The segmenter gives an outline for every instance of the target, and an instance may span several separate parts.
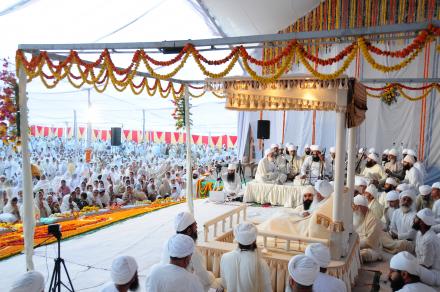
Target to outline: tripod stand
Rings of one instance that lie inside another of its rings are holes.
[[[61,292],[61,285],[65,287],[68,291],[73,292],[75,291],[64,261],[65,260],[60,257],[60,249],[61,233],[59,237],[57,235],[58,252],[58,256],[55,260],[55,264],[52,275],[49,290],[47,291],[54,292]],[[69,282],[70,288],[63,283],[61,279],[61,263],[67,276]]]
[[[246,184],[245,176],[243,168],[241,161],[240,159],[238,165],[237,170],[240,176],[240,180],[242,184],[244,181],[245,186]]]

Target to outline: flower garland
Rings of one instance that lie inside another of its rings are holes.
[[[14,73],[9,70],[9,63],[5,58],[3,61],[2,70],[0,73],[0,139],[5,146],[11,144],[15,152],[20,144],[19,129],[19,122],[18,99],[18,87],[16,78]]]
[[[416,101],[421,100],[425,98],[435,89],[440,93],[440,84],[436,83],[431,83],[431,84],[419,87],[412,87],[404,85],[399,83],[389,84],[383,87],[377,88],[370,87],[366,87],[367,90],[371,90],[375,91],[379,90],[383,91],[379,94],[373,94],[367,91],[367,95],[374,98],[379,98],[387,104],[390,105],[397,101],[397,97],[401,96],[406,99],[410,101]],[[427,90],[422,94],[418,96],[413,97],[404,92],[403,89],[414,90]]]
[[[252,57],[243,46],[235,46],[223,59],[210,60],[203,56],[192,44],[188,44],[174,57],[165,61],[161,61],[154,59],[142,50],[136,50],[128,67],[120,69],[115,66],[107,49],[102,52],[96,61],[88,63],[82,60],[76,51],[71,51],[66,59],[55,64],[44,51],[32,56],[29,62],[21,50],[17,50],[16,57],[17,70],[23,67],[30,81],[39,76],[46,88],[53,88],[62,80],[66,78],[76,88],[80,88],[85,84],[92,85],[99,92],[104,92],[110,81],[117,91],[124,91],[128,86],[136,96],[145,91],[150,95],[154,95],[158,91],[162,98],[168,98],[171,94],[176,101],[181,97],[183,90],[183,85],[178,90],[170,81],[167,87],[163,88],[158,80],[170,79],[180,72],[190,57],[194,59],[201,72],[206,76],[212,78],[222,78],[229,74],[237,62],[241,59],[245,70],[253,79],[262,83],[270,83],[279,79],[281,75],[287,72],[297,56],[299,60],[311,74],[320,79],[325,80],[336,78],[345,72],[352,62],[356,54],[358,48],[370,65],[375,69],[382,72],[388,72],[400,70],[405,67],[417,57],[426,44],[431,43],[436,37],[440,36],[440,29],[431,25],[426,29],[421,31],[413,41],[404,49],[397,51],[389,51],[380,49],[361,37],[346,47],[334,57],[323,59],[310,53],[311,52],[295,40],[291,40],[278,54],[269,59],[258,60]],[[391,66],[380,64],[373,59],[372,54],[390,57],[406,58],[401,62]],[[141,65],[145,67],[149,74],[156,79],[153,87],[148,86],[148,81],[144,77],[137,85],[134,80]],[[333,73],[329,74],[318,72],[309,62],[322,66],[328,66],[343,60],[342,66]],[[250,63],[262,67],[264,72],[274,65],[281,63],[279,67],[270,75],[259,75],[250,67]],[[206,65],[227,65],[221,72],[213,72],[207,69]],[[153,66],[169,67],[174,66],[172,70],[164,74],[157,73]],[[199,94],[189,93],[194,97],[201,97],[205,91]],[[43,69],[47,67],[50,74],[47,74]],[[75,75],[74,71],[78,71],[79,75]]]
[[[175,127],[176,125],[176,130],[180,130],[184,128],[185,128],[186,124],[185,117],[186,106],[185,105],[185,98],[181,98],[177,100],[173,100],[172,103],[174,104],[175,108],[171,115],[175,120],[176,122]],[[190,118],[190,125],[192,125],[192,121]],[[191,116],[191,114],[189,111],[189,115]]]

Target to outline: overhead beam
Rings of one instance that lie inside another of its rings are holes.
[[[362,83],[440,83],[440,78],[375,78],[371,79],[363,79],[359,81]]]
[[[440,20],[433,20],[430,22],[426,22],[407,24],[397,24],[381,26],[356,28],[357,29],[345,29],[321,31],[301,32],[297,32],[282,34],[271,34],[234,37],[217,38],[193,40],[177,40],[157,42],[142,42],[120,43],[93,43],[71,44],[20,44],[18,48],[25,51],[40,50],[98,50],[109,49],[124,50],[162,48],[168,48],[183,47],[189,42],[195,46],[238,45],[243,44],[281,41],[287,41],[292,39],[303,40],[309,39],[336,38],[354,37],[361,36],[416,32],[427,28],[431,24],[440,26]]]

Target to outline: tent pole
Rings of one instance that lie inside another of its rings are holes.
[[[186,176],[187,174],[186,194],[188,207],[190,214],[194,214],[193,192],[192,181],[192,158],[191,143],[190,120],[190,116],[189,109],[190,111],[189,95],[188,86],[184,84],[184,91],[185,113],[184,120],[185,118],[186,136],[186,143],[187,155],[186,153],[187,161],[187,171]]]
[[[336,138],[335,179],[333,199],[333,212],[332,217],[333,220],[331,228],[332,234],[332,259],[340,259],[344,252],[344,248],[342,247],[343,241],[343,233],[344,227],[343,223],[344,217],[343,203],[344,195],[344,176],[345,164],[346,142],[345,113],[346,112],[341,110],[336,112]],[[347,102],[347,90],[341,89],[336,89],[336,102],[338,107],[345,107]]]
[[[352,206],[353,198],[355,183],[355,175],[356,153],[356,141],[357,127],[353,127],[348,129],[348,153],[347,176],[347,183],[348,191],[347,196],[344,201],[346,203],[344,207],[345,213],[345,220],[344,224],[346,229],[349,233],[353,233],[353,215]]]
[[[145,133],[146,117],[146,113],[145,109],[142,110],[143,116],[143,124],[142,141],[143,147],[145,150],[146,146],[146,140],[145,142],[146,137]]]
[[[22,220],[23,222],[24,247],[26,262],[26,269],[29,271],[34,270],[33,257],[34,234],[35,228],[34,205],[34,201],[32,189],[32,178],[30,158],[29,154],[28,113],[27,103],[26,86],[27,78],[23,67],[20,67],[19,72],[19,106],[21,115],[20,118],[20,125],[22,161],[23,202],[24,212]]]
[[[87,148],[91,148],[92,138],[92,129],[91,118],[92,120],[91,113],[91,101],[90,94],[91,88],[90,88],[87,90],[88,94],[88,108],[87,127],[87,140],[86,145]]]

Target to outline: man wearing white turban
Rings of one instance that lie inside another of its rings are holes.
[[[413,229],[418,230],[415,243],[415,251],[418,264],[420,265],[419,270],[419,274],[421,281],[429,285],[440,286],[440,242],[435,233],[431,228],[431,226],[435,225],[435,220],[434,215],[430,209],[425,208],[419,211],[414,220]]]
[[[302,179],[308,179],[311,184],[315,184],[316,181],[323,178],[325,173],[325,158],[322,156],[320,146],[318,145],[313,145],[310,147],[312,155],[306,158],[301,166],[301,170],[300,174]]]
[[[197,276],[191,273],[186,270],[191,261],[191,257],[194,252],[195,248],[194,240],[189,236],[181,234],[175,234],[167,241],[167,248],[170,258],[167,264],[160,263],[155,265],[151,268],[146,280],[146,291],[151,292],[173,292],[177,291],[182,292],[203,292],[204,290]]]
[[[234,164],[229,164],[227,170],[227,172],[222,175],[223,184],[224,186],[223,190],[228,196],[235,197],[241,193],[241,180],[239,174],[236,173],[236,165]]]
[[[434,202],[431,196],[432,188],[431,186],[427,185],[421,185],[419,188],[419,196],[417,196],[416,203],[416,210],[419,211],[426,208],[431,209],[433,208],[433,204]]]
[[[378,202],[377,198],[378,192],[376,186],[372,184],[370,184],[366,189],[363,195],[367,198],[368,202],[369,202],[368,207],[371,213],[379,220],[381,220],[383,216],[383,206]]]
[[[369,178],[373,180],[379,181],[383,179],[385,179],[386,176],[381,165],[377,162],[379,161],[377,155],[373,153],[370,153],[367,157],[367,161],[364,169],[361,175],[365,177]]]
[[[401,162],[397,160],[398,153],[396,149],[393,148],[389,150],[388,155],[388,162],[385,164],[384,169],[387,174],[392,173],[396,173],[401,171],[402,170],[402,166]]]
[[[385,223],[385,231],[389,231],[390,226],[391,222],[391,219],[395,210],[399,209],[399,194],[397,191],[393,190],[387,193],[386,198],[387,205],[384,210],[383,222]]]
[[[439,234],[440,230],[440,182],[435,182],[432,186],[431,196],[432,196],[433,201],[434,201],[432,210],[435,218],[436,224],[437,225],[432,226],[433,231]]]
[[[330,196],[333,192],[333,186],[327,181],[322,180],[318,180],[315,184],[316,195],[310,208],[310,213],[317,209],[324,204],[324,203]]]
[[[270,292],[272,291],[270,271],[267,264],[259,255],[256,244],[257,230],[253,224],[249,223],[241,223],[234,228],[234,235],[235,239],[238,243],[238,247],[236,250],[223,254],[220,265],[220,273],[223,281],[223,285],[228,292],[246,292],[251,291]]]
[[[212,272],[208,271],[203,257],[197,249],[195,249],[192,255],[190,262],[186,268],[187,271],[196,275],[203,286],[205,291],[208,291],[210,287],[219,288],[221,287],[221,279],[216,279]],[[197,223],[194,217],[191,213],[187,212],[180,212],[175,218],[174,224],[175,230],[177,234],[183,234],[188,236],[192,238],[196,243],[197,237]],[[163,264],[168,264],[170,256],[166,247],[163,250],[161,262]]]
[[[380,237],[382,232],[382,224],[368,208],[368,201],[365,197],[361,195],[354,196],[353,205],[353,226],[355,230],[358,234],[360,239],[360,251],[361,257],[363,262],[371,262],[379,260],[382,258],[381,253]]]
[[[113,260],[111,268],[111,276],[112,282],[106,285],[101,291],[104,292],[122,292],[135,291],[139,288],[138,270],[138,266],[136,261],[133,257],[129,256],[119,256]]]
[[[282,184],[286,181],[287,177],[285,174],[278,172],[275,163],[275,156],[271,149],[266,149],[265,153],[265,157],[259,161],[255,176],[255,181],[262,183],[278,183]]]
[[[414,167],[414,165],[416,161],[414,157],[410,155],[408,155],[404,158],[403,163],[403,168],[406,172],[404,180],[405,181],[411,185],[416,188],[423,184],[423,179],[422,174],[418,169]]]
[[[306,255],[296,255],[290,259],[288,264],[289,280],[289,286],[293,292],[297,292],[301,291],[306,292],[318,291],[320,290],[315,290],[314,283],[319,273],[319,267],[317,263],[311,258]]]
[[[40,272],[36,271],[29,271],[22,275],[17,279],[14,281],[9,291],[10,292],[44,292],[44,277]]]
[[[320,269],[318,275],[313,284],[313,290],[316,291],[339,292],[343,292],[347,291],[346,284],[341,280],[335,277],[331,276],[327,274],[327,268],[330,263],[331,259],[330,251],[328,247],[321,243],[313,243],[308,245],[305,251],[305,255],[313,259],[318,265]]]
[[[293,145],[288,145],[287,148],[288,156],[287,154],[286,158],[288,162],[287,168],[288,170],[288,178],[292,180],[299,174],[301,170],[302,160],[297,154],[298,147]]]
[[[414,240],[416,235],[415,230],[411,228],[416,214],[414,206],[415,198],[414,191],[410,190],[405,190],[400,195],[400,208],[394,211],[390,226],[390,234],[393,239],[406,240]]]
[[[389,279],[391,284],[392,291],[413,292],[432,292],[437,291],[432,288],[420,282],[419,270],[416,258],[408,252],[404,251],[395,255],[391,258],[390,265]]]
[[[303,204],[301,204],[294,209],[294,213],[300,215],[298,216],[306,217],[310,215],[311,213],[311,206],[313,202],[315,193],[315,191],[314,187],[310,185],[306,187],[303,191]]]

